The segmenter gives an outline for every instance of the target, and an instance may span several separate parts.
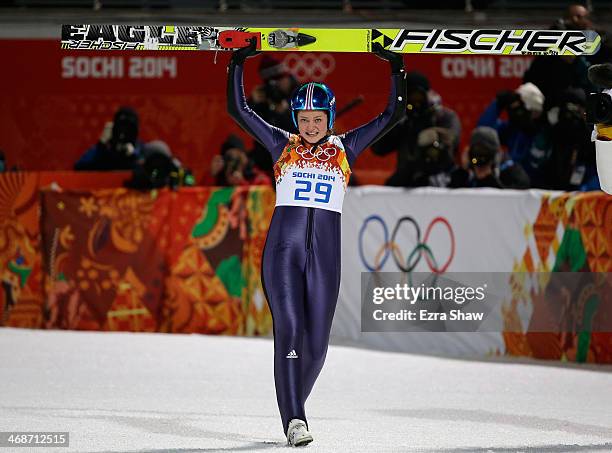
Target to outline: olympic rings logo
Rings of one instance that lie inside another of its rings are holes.
[[[302,145],[298,145],[296,148],[296,153],[306,160],[311,160],[315,158],[323,162],[328,160],[333,157],[337,154],[337,149],[334,147],[330,147],[322,148],[321,146],[317,146],[313,154],[312,148],[307,148]]]
[[[409,216],[402,217],[397,221],[390,238],[386,222],[378,215],[370,215],[365,220],[359,232],[359,252],[363,265],[371,272],[380,271],[391,255],[397,266],[402,272],[409,273],[413,271],[424,256],[429,269],[436,274],[442,274],[448,269],[455,255],[455,239],[453,230],[447,219],[439,216],[433,219],[429,224],[421,242],[421,231],[419,225],[413,217]],[[450,240],[450,254],[443,266],[438,266],[431,249],[428,244],[432,230],[438,224],[446,227]],[[375,255],[373,264],[367,261],[363,248],[365,231],[369,223],[379,223],[383,228],[384,242]],[[405,260],[396,241],[397,233],[404,222],[412,225],[416,235],[416,245]]]
[[[319,82],[325,79],[330,73],[334,71],[336,63],[334,57],[328,53],[317,54],[308,52],[304,54],[290,53],[286,56],[283,62],[288,69],[299,82],[310,81],[315,81]]]

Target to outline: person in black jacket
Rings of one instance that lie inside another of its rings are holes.
[[[133,170],[141,164],[143,159],[142,142],[138,139],[139,131],[139,118],[135,110],[129,107],[121,107],[116,111],[113,121],[106,124],[98,142],[86,151],[74,165],[74,170],[97,171],[128,170]]]
[[[458,115],[452,110],[442,105],[439,96],[430,89],[429,81],[423,74],[416,72],[409,72],[407,76],[407,107],[404,115],[399,124],[372,146],[373,153],[383,156],[397,150],[398,155],[396,172],[386,180],[386,185],[410,187],[421,184],[415,184],[416,172],[424,167],[423,156],[418,145],[419,134],[426,129],[434,127],[445,129],[450,139],[451,156],[455,154],[458,149],[461,127]]]
[[[502,162],[503,154],[499,138],[496,130],[486,126],[481,126],[474,129],[471,136],[468,154],[468,168],[458,168],[451,172],[451,182],[448,187],[460,188],[481,187],[525,189],[529,187],[529,177],[520,165],[509,159]]]

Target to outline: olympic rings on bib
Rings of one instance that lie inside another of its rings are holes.
[[[335,156],[337,153],[337,149],[334,147],[325,147],[317,146],[313,154],[312,148],[307,148],[300,144],[295,149],[296,153],[306,160],[316,159],[324,162]]]
[[[448,269],[455,255],[455,240],[454,233],[450,224],[446,218],[439,216],[433,219],[429,224],[421,242],[421,229],[415,219],[410,216],[401,217],[396,223],[390,238],[386,222],[378,215],[371,215],[364,220],[359,232],[359,252],[362,262],[368,271],[373,272],[380,271],[391,254],[398,269],[406,273],[412,272],[424,256],[430,271],[437,274],[442,274]],[[439,223],[447,228],[450,240],[450,251],[448,259],[442,266],[438,266],[433,253],[428,243],[433,227]],[[372,222],[380,223],[383,230],[383,243],[375,255],[373,264],[367,261],[363,247],[363,238],[367,225]],[[416,239],[416,245],[405,260],[395,240],[401,225],[406,222],[410,223],[414,228]]]

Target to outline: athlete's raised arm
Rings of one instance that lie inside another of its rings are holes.
[[[279,128],[272,126],[265,121],[248,106],[244,91],[243,80],[243,64],[246,58],[259,54],[255,47],[255,41],[253,40],[250,46],[233,52],[228,69],[227,98],[227,108],[230,115],[240,126],[256,140],[262,144],[271,154],[274,161],[278,159],[289,137],[289,133]]]
[[[402,55],[384,49],[379,43],[375,43],[372,47],[375,54],[390,63],[392,72],[391,79],[391,91],[389,97],[388,103],[385,110],[375,118],[369,122],[340,136],[347,153],[349,164],[352,164],[356,158],[362,151],[370,146],[388,132],[402,117],[406,108],[406,78]]]

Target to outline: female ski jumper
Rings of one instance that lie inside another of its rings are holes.
[[[405,75],[401,56],[381,49],[376,54],[392,63],[391,91],[385,111],[367,124],[341,135],[328,135],[315,145],[310,145],[300,137],[266,123],[247,104],[244,92],[242,58],[233,58],[228,69],[228,111],[238,124],[268,149],[275,163],[276,205],[268,232],[262,260],[262,282],[273,320],[274,342],[274,371],[277,399],[285,434],[290,420],[296,418],[306,421],[304,405],[321,370],[325,359],[332,322],[339,291],[341,251],[341,212],[343,199],[351,172],[350,167],[359,154],[395,125],[405,112]]]

